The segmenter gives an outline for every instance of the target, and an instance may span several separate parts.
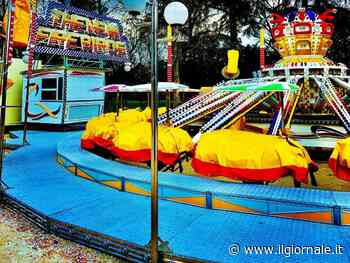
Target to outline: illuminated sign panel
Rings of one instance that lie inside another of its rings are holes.
[[[127,37],[123,34],[121,24],[119,20],[105,16],[101,16],[96,13],[72,7],[66,7],[62,4],[54,2],[49,2],[45,16],[38,19],[38,23],[35,47],[35,52],[54,54],[94,59],[110,60],[115,61],[123,61],[127,60],[127,46],[128,42]]]

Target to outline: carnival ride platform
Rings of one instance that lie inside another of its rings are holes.
[[[167,241],[173,257],[181,255],[188,259],[194,258],[211,261],[228,262],[235,260],[242,262],[279,262],[283,260],[290,262],[330,262],[335,260],[348,261],[350,257],[350,230],[348,226],[341,226],[332,224],[349,224],[349,208],[350,193],[345,193],[317,190],[286,188],[258,185],[249,185],[214,181],[203,178],[160,173],[159,233],[162,240]],[[30,132],[29,137],[30,144],[6,155],[4,181],[11,187],[5,191],[5,202],[30,213],[29,219],[39,218],[48,224],[47,229],[59,235],[107,252],[116,254],[132,261],[146,261],[148,253],[144,247],[150,239],[150,199],[148,195],[150,187],[150,174],[149,170],[106,160],[79,148],[80,133]],[[281,244],[288,245],[313,246],[325,244],[334,247],[338,244],[344,247],[344,254],[332,255],[292,255],[288,257],[275,253],[271,255],[246,255],[243,250],[243,246],[262,245],[272,245],[276,247]],[[315,212],[316,207],[330,221],[319,223],[277,217],[280,215],[268,216],[265,212],[282,214],[286,212]],[[194,199],[198,203],[190,205],[170,198],[195,197],[205,192],[205,202],[201,199]],[[118,183],[112,184],[110,188],[102,185],[101,181],[116,181],[124,177],[124,189],[116,190]],[[227,209],[227,203],[231,203],[231,208],[241,208],[258,201],[253,212]],[[238,255],[232,256],[229,252],[230,245],[240,243],[242,250]],[[61,165],[78,175],[91,180],[85,180],[64,169]],[[223,209],[218,209],[217,204],[224,205]],[[212,200],[223,199],[221,203]],[[206,207],[197,207],[204,203]]]

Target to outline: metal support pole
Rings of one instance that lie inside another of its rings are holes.
[[[152,69],[151,76],[152,80],[151,99],[152,123],[152,128],[151,169],[152,180],[151,199],[151,263],[158,263],[158,158],[157,154],[158,148],[158,93],[158,54],[157,41],[158,19],[158,0],[153,0],[152,5],[152,43],[151,41],[152,58],[151,65]]]
[[[24,115],[23,139],[23,145],[27,144],[28,143],[26,138],[27,134],[28,123],[29,105],[30,85],[30,81],[32,74],[34,59],[34,48],[36,44],[36,37],[38,25],[37,24],[37,5],[36,1],[30,1],[31,15],[30,34],[28,44],[28,59],[27,78],[26,93]]]
[[[64,70],[63,87],[63,102],[62,113],[61,124],[64,128],[66,116],[67,104],[67,71],[69,67],[69,63],[68,58],[67,56],[64,56]]]
[[[116,98],[116,116],[119,116],[120,106],[120,93],[121,92],[117,91]]]
[[[24,110],[24,116],[23,133],[22,144],[24,145],[28,144],[27,138],[28,120],[29,102],[30,84],[30,74],[27,74],[26,91],[25,101]]]
[[[278,127],[277,128],[277,134],[275,135],[283,135],[284,127],[284,100],[286,93],[280,92],[279,92],[278,96],[280,100],[280,105],[281,121],[278,125],[280,126]]]
[[[24,118],[23,133],[22,144],[24,145],[28,143],[27,141],[28,119],[29,105],[30,83],[33,67],[34,51],[33,49],[35,44],[36,38],[35,36],[36,32],[36,6],[31,4],[31,16],[30,35],[28,45],[28,64],[27,73],[26,92],[24,110]]]
[[[169,125],[171,125],[170,120],[170,112],[171,104],[170,106],[171,102],[171,91],[169,90],[167,90],[166,95],[166,113],[167,123],[166,121],[167,125],[171,126]]]
[[[2,47],[2,55],[3,59],[2,74],[1,93],[2,97],[1,101],[0,124],[0,193],[3,186],[8,187],[2,180],[3,168],[4,150],[5,146],[5,125],[6,113],[7,87],[8,63],[9,63],[8,58],[8,54],[10,42],[11,32],[11,16],[13,5],[12,1],[8,1],[7,12],[7,23],[6,38],[3,42]]]

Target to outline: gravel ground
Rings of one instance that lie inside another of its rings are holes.
[[[62,263],[73,263],[112,262],[123,262],[107,255],[80,245],[57,237],[46,233],[26,220],[21,214],[12,211],[0,204],[0,263]]]

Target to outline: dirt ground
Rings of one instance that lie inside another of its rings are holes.
[[[0,204],[0,263],[91,263],[89,262],[103,263],[122,262],[112,257],[97,251],[57,237],[46,233],[26,220],[19,214],[12,211]]]

